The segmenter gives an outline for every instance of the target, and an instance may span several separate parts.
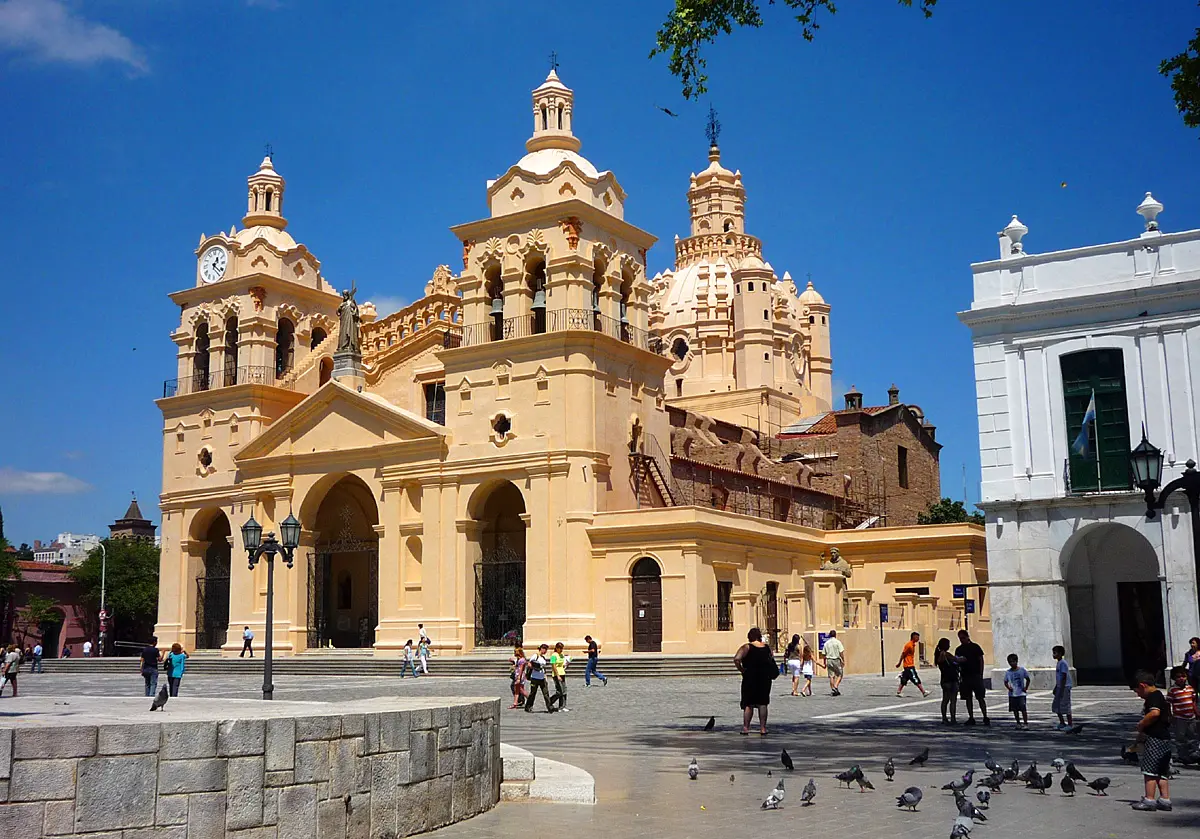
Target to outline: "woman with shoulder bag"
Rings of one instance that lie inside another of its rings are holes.
[[[780,675],[779,667],[769,646],[764,643],[760,629],[755,627],[750,629],[747,636],[748,640],[735,654],[734,664],[742,674],[741,695],[740,704],[743,710],[743,721],[742,736],[748,735],[755,708],[758,709],[760,735],[766,736],[768,708],[772,681]]]

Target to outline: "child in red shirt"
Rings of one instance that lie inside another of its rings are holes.
[[[1197,723],[1196,690],[1189,684],[1187,669],[1181,666],[1175,666],[1170,673],[1173,685],[1166,695],[1171,707],[1171,732],[1177,748],[1181,754],[1189,751],[1188,743],[1197,737]]]

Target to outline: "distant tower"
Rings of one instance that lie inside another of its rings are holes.
[[[810,356],[809,389],[818,400],[822,400],[827,405],[832,406],[832,365],[830,331],[830,314],[831,308],[816,290],[810,279],[804,292],[798,297],[803,311],[807,312],[810,341]]]
[[[144,518],[134,494],[127,510],[122,518],[118,519],[109,526],[110,534],[110,539],[130,539],[154,542],[156,527],[148,520]]]

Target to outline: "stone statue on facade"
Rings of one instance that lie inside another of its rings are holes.
[[[360,326],[361,320],[358,306],[354,298],[356,291],[356,285],[349,290],[343,290],[342,295],[342,301],[337,310],[340,331],[337,352],[350,352],[356,354],[361,354]]]
[[[848,581],[852,574],[852,569],[850,564],[840,556],[840,550],[835,546],[830,548],[830,555],[828,559],[821,563],[820,570],[835,570],[841,572]]]

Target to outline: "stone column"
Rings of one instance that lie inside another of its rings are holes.
[[[830,628],[843,629],[842,603],[846,580],[840,571],[832,570],[823,571],[817,570],[804,575],[806,597],[811,604],[813,628],[818,631],[825,631]]]
[[[874,589],[847,589],[845,593],[850,603],[851,614],[846,617],[851,618],[851,628],[870,628],[874,623],[871,616]],[[857,613],[857,621],[853,618]]]

